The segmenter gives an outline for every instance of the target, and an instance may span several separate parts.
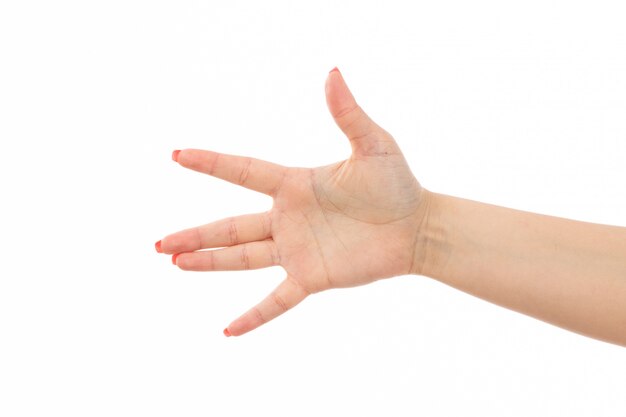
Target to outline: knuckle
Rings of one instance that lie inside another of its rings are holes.
[[[257,322],[261,325],[265,323],[266,323],[267,320],[265,319],[260,310],[258,307],[253,307],[251,311],[252,315],[255,317]]]
[[[241,265],[242,265],[244,270],[249,270],[250,268],[250,259],[247,247],[246,245],[243,245],[241,249],[240,255]]]
[[[367,115],[366,115],[358,106],[351,111],[345,114],[341,118],[343,119],[343,123],[345,123],[345,129],[351,130],[357,125],[363,125],[369,129],[371,126],[371,121]]]
[[[216,269],[215,266],[215,251],[212,250],[207,252],[207,269],[210,271],[212,271]]]
[[[213,157],[209,164],[208,165],[207,173],[212,176],[214,175],[218,161],[220,157],[220,153],[214,153]]]
[[[252,158],[246,158],[244,166],[242,170],[238,179],[238,184],[241,185],[245,185],[248,179],[252,162]]]
[[[195,247],[202,248],[203,248],[205,244],[201,227],[197,227],[195,228],[194,229],[195,233],[194,234],[194,238],[196,242]]]
[[[266,243],[271,259],[272,265],[280,265],[280,254],[276,246],[273,241],[268,240]]]
[[[228,224],[228,230],[230,246],[237,244],[238,240],[238,229],[236,221],[234,217],[229,219]]]
[[[284,313],[285,312],[289,309],[283,298],[275,292],[272,292],[270,296],[271,296],[272,301],[279,307],[280,311]]]
[[[352,114],[352,115],[357,114],[361,112],[361,110],[360,105],[356,104],[352,107],[348,107],[341,110],[334,116],[336,119],[343,118]]]

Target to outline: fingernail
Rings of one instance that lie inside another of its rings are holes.
[[[231,335],[230,330],[229,332],[228,328],[226,328],[223,330],[223,334],[227,337],[230,337]]]
[[[160,240],[155,243],[155,248],[158,253],[162,253],[161,242],[161,240]]]
[[[176,261],[178,256],[180,255],[178,254],[174,254],[172,257],[172,263],[175,265],[177,265]]]
[[[336,67],[333,68],[333,69],[329,71],[329,74],[335,71],[339,72],[338,68]]]
[[[172,160],[176,162],[178,162],[178,156],[180,152],[180,150],[174,150],[172,154]]]

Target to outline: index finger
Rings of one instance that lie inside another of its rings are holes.
[[[288,168],[280,165],[253,158],[226,154],[210,151],[194,149],[185,149],[175,153],[175,160],[184,167],[213,176],[258,192],[273,196],[280,186]]]

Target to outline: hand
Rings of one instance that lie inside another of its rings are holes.
[[[339,71],[335,69],[329,73],[326,83],[326,95],[328,107],[336,123],[350,140],[352,153],[349,159],[331,165],[314,168],[292,168],[250,158],[192,149],[175,151],[173,157],[180,165],[273,196],[274,204],[269,212],[240,216],[181,231],[168,236],[157,243],[157,251],[173,255],[173,262],[182,270],[205,271],[254,269],[280,265],[286,272],[286,277],[274,291],[257,305],[230,324],[223,332],[227,335],[243,335],[292,308],[311,294],[333,288],[363,285],[382,278],[420,272],[421,263],[420,230],[427,218],[429,193],[416,180],[393,137],[371,120],[357,104]],[[209,251],[200,249],[220,248]]]

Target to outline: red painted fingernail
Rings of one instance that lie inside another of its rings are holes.
[[[158,253],[163,253],[162,251],[161,244],[161,240],[160,240],[155,243],[155,248]]]
[[[230,330],[229,332],[228,328],[226,328],[223,330],[223,334],[227,337],[230,337],[231,335]]]
[[[329,70],[329,74],[335,71],[339,72],[339,69],[336,67],[334,67],[330,72]]]
[[[172,160],[176,162],[178,162],[178,156],[180,152],[180,150],[174,150],[172,154]]]
[[[178,256],[180,255],[178,254],[174,254],[172,257],[172,263],[175,265],[177,265],[176,261]]]

